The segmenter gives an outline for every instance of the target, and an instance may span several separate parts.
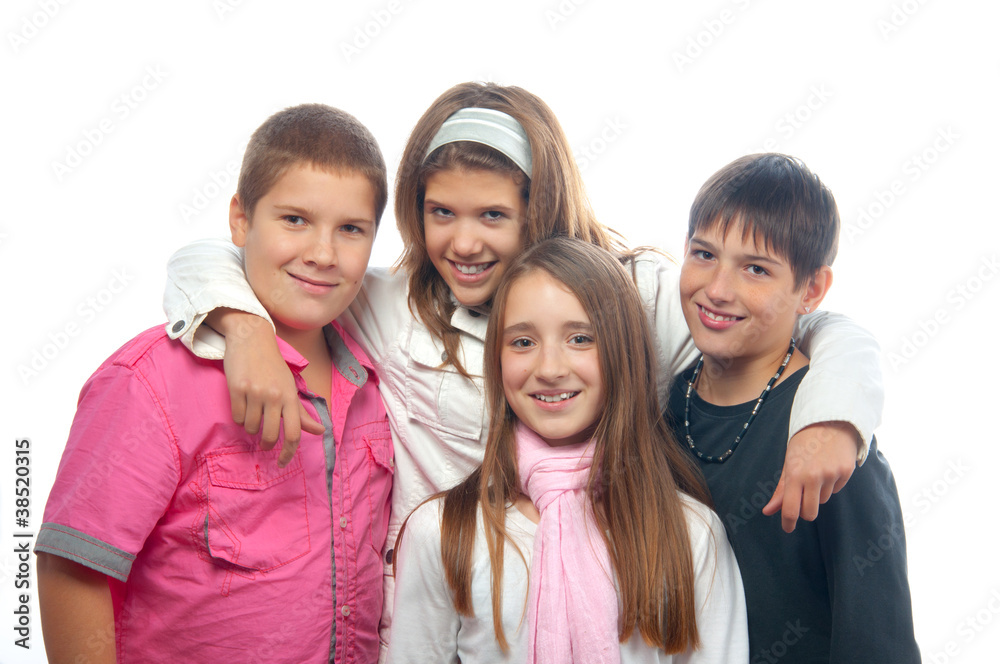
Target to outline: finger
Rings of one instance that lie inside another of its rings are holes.
[[[784,476],[782,473],[776,488],[767,504],[762,509],[762,514],[769,516],[778,512],[782,506],[784,490]]]
[[[277,403],[265,402],[263,410],[263,417],[260,430],[261,436],[261,448],[267,450],[272,449],[278,440],[281,428],[282,420],[282,410],[280,402]]]
[[[786,533],[790,533],[794,531],[799,516],[803,498],[801,485],[794,482],[786,486],[784,493],[782,505],[782,528]]]
[[[325,431],[325,426],[311,416],[300,401],[299,406],[299,414],[302,430],[315,435],[322,435]]]
[[[260,429],[262,415],[264,407],[262,402],[252,394],[246,394],[246,407],[242,423],[244,428],[248,434],[253,435],[257,434]]]
[[[818,494],[819,498],[818,504],[824,504],[828,501],[835,491],[835,485],[831,482],[826,482],[820,489]]]
[[[245,391],[233,389],[230,389],[230,398],[232,417],[233,421],[240,426],[244,425],[247,411],[247,397]]]
[[[802,493],[802,500],[799,518],[808,521],[814,521],[818,515],[820,502],[821,492],[822,487],[812,487],[806,486]]]
[[[278,467],[283,468],[289,464],[293,458],[299,446],[299,440],[297,439],[293,441],[286,437],[283,441],[280,453],[278,459]]]

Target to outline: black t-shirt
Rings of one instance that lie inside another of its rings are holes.
[[[912,663],[921,661],[914,637],[901,508],[891,470],[873,439],[866,463],[855,471],[847,485],[822,506],[814,522],[800,521],[791,535],[781,529],[780,513],[769,517],[760,512],[772,495],[783,467],[792,400],[809,367],[804,367],[774,387],[732,456],[723,463],[706,463],[690,453],[703,472],[741,569],[747,604],[751,663],[774,662]],[[705,402],[692,392],[689,416],[691,436],[702,454],[718,457],[731,448],[757,400],[734,406],[718,406]],[[684,429],[685,391],[693,371],[690,367],[672,386],[666,416],[680,445],[689,452]]]

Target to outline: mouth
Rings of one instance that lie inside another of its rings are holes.
[[[699,319],[704,327],[710,330],[719,331],[723,331],[728,329],[744,319],[744,317],[725,314],[709,310],[701,305],[697,305],[699,315]]]
[[[697,305],[700,313],[711,320],[718,322],[735,322],[742,319],[743,317],[726,315],[711,311],[700,305]]]
[[[324,293],[333,288],[335,284],[330,282],[306,277],[292,273],[288,273],[290,277],[297,281],[305,290],[315,293]]]
[[[461,263],[449,259],[448,262],[452,267],[454,276],[459,282],[474,283],[486,278],[486,277],[497,263],[493,261],[478,263]]]
[[[576,396],[581,392],[578,391],[571,392],[562,392],[562,393],[546,395],[547,394],[535,394],[529,395],[535,399],[547,403],[555,403],[565,401]]]

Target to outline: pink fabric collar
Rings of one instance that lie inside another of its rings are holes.
[[[586,487],[593,460],[594,441],[561,447],[551,447],[525,425],[519,424],[517,430],[519,476],[523,489],[541,514],[535,537],[528,595],[528,663],[561,664],[567,662],[582,664],[617,664],[620,660],[618,633],[618,600],[607,549],[586,496]]]

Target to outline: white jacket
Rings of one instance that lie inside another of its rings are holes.
[[[409,311],[406,274],[391,274],[385,268],[369,268],[356,300],[338,320],[374,363],[394,439],[396,470],[392,495],[392,510],[385,554],[394,546],[401,521],[427,496],[457,484],[481,463],[488,425],[482,377],[466,379],[451,367],[440,368],[445,348]],[[850,421],[866,441],[870,441],[881,415],[883,396],[878,345],[870,334],[843,316],[821,312],[801,317],[796,333],[800,348],[811,357],[810,371],[798,390],[791,416],[789,436],[811,424],[829,421]],[[269,318],[248,285],[243,271],[241,250],[225,240],[202,240],[183,247],[170,259],[164,305],[169,322],[166,330],[201,357],[219,359],[224,353],[224,338],[202,324],[209,311],[222,306]],[[698,357],[681,310],[678,281],[680,268],[661,255],[649,253],[637,258],[634,274],[654,332],[658,365],[658,393],[661,404],[666,404],[670,380]],[[461,330],[461,359],[469,374],[482,370],[487,317],[459,306],[452,317],[452,324]],[[386,565],[385,624],[392,611],[391,565]],[[867,453],[866,446],[858,456],[861,462]]]

